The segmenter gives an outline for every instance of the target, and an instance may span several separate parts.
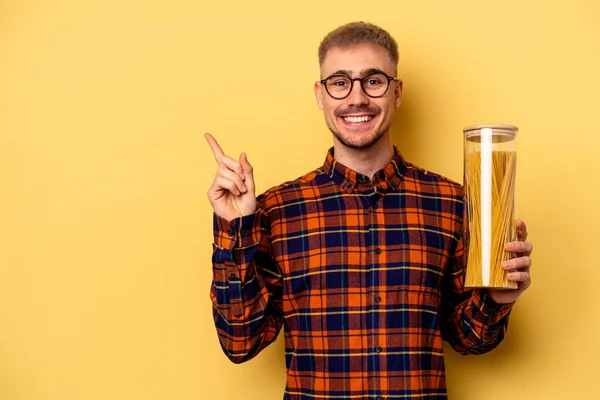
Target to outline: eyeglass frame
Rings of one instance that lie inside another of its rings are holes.
[[[336,73],[332,74],[326,78],[320,80],[320,83],[324,85],[326,91],[331,98],[338,100],[343,100],[350,96],[352,92],[354,84],[354,81],[360,81],[360,85],[361,89],[368,97],[373,98],[381,98],[388,92],[390,85],[391,81],[399,81],[398,77],[392,77],[381,71],[374,71],[365,75],[361,78],[351,78],[349,75],[341,73]],[[381,95],[375,96],[368,94],[363,85],[363,80],[367,77],[378,74],[385,76],[387,80],[387,86],[385,91]],[[341,97],[336,97],[332,95],[329,91],[326,83],[328,79],[333,78],[331,77],[338,76],[345,77],[350,79],[350,88],[348,92],[345,96]]]

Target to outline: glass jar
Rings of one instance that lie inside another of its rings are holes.
[[[516,289],[518,284],[507,280],[507,272],[502,267],[503,262],[515,256],[504,250],[505,244],[516,239],[515,181],[516,175],[516,135],[518,128],[511,125],[476,125],[464,128],[464,172],[465,218],[468,229],[465,231],[468,256],[465,279],[465,287]]]

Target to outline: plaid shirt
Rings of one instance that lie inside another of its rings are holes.
[[[406,162],[396,148],[396,156],[370,179],[336,162],[330,149],[323,166],[296,180],[271,189],[259,197],[257,213],[229,222],[215,215],[212,298],[216,328],[225,354],[236,364],[251,359],[274,340],[284,324],[287,381],[284,399],[401,399],[414,398],[443,399],[447,398],[442,340],[447,340],[457,352],[481,354],[495,348],[504,337],[512,305],[497,305],[484,291],[465,289],[463,285],[465,254],[462,186]]]

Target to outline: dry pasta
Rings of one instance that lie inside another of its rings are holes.
[[[484,284],[482,275],[482,258],[481,205],[481,152],[479,151],[470,154],[465,157],[464,183],[468,217],[469,231],[468,262],[465,279],[465,287],[487,287],[512,289],[517,287],[516,283],[507,280],[507,272],[502,267],[502,262],[511,258],[511,254],[504,250],[504,244],[514,240],[515,226],[514,192],[516,172],[516,151],[493,150],[491,155],[492,165],[491,170],[492,174],[491,181],[491,241],[489,287]]]

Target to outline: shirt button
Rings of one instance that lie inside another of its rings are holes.
[[[380,347],[376,347],[375,350],[378,354],[379,353],[382,351],[382,348]]]
[[[376,296],[375,299],[376,302],[379,303],[383,300],[382,299],[380,296]]]
[[[231,280],[235,280],[236,279],[236,275],[232,273],[232,274],[229,275],[229,279]]]
[[[377,399],[378,400],[383,400],[383,397],[382,396],[378,396]]]
[[[383,251],[379,248],[376,248],[375,251],[376,254],[381,254],[382,252]]]
[[[352,184],[351,183],[347,183],[346,186],[346,188],[351,188],[352,186]]]
[[[379,207],[377,203],[376,202],[372,202],[371,205],[371,206],[373,209],[377,209]]]
[[[233,230],[229,230],[227,233],[230,237],[234,235],[234,234]]]
[[[240,233],[241,235],[245,235],[247,232],[247,230],[242,228],[240,231]]]

